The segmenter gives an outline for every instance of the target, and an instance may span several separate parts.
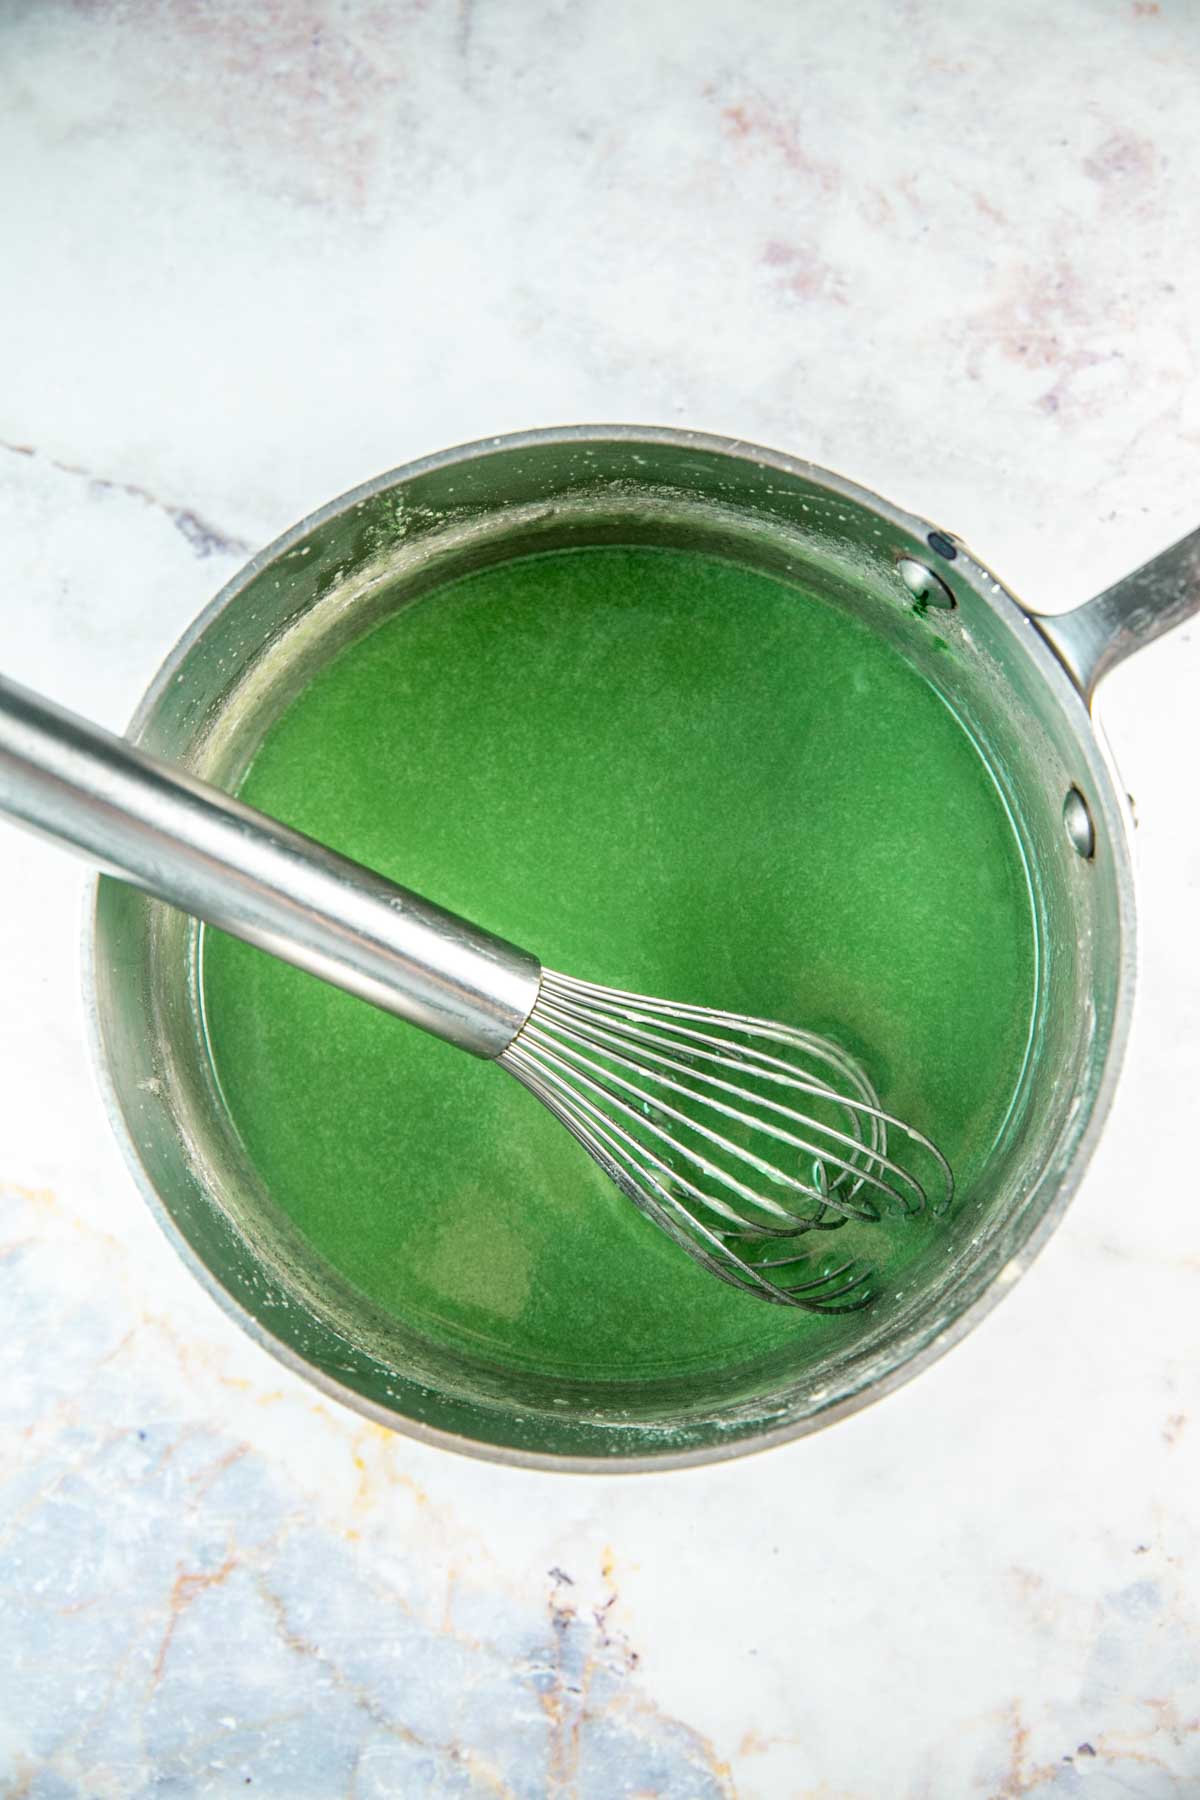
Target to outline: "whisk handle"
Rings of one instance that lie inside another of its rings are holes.
[[[512,1042],[537,998],[541,972],[538,959],[34,693],[0,678],[0,811],[75,850],[95,864],[150,894],[482,1057],[496,1057]]]

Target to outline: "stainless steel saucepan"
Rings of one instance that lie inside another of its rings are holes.
[[[1108,1112],[1126,1038],[1134,985],[1134,904],[1127,803],[1091,714],[1095,685],[1111,666],[1200,609],[1200,532],[1071,613],[1050,619],[1029,612],[958,539],[840,477],[779,453],[699,434],[628,427],[580,427],[518,435],[457,448],[381,477],[314,514],[253,560],[187,633],[150,686],[130,729],[131,738],[219,786],[234,788],[268,728],[304,684],[344,646],[397,609],[446,581],[493,562],[572,544],[645,543],[702,549],[792,580],[865,621],[941,691],[976,740],[1007,800],[1027,859],[1040,943],[1032,1053],[1009,1123],[969,1201],[949,1219],[904,1303],[722,1375],[570,1384],[444,1350],[371,1306],[315,1259],[251,1168],[220,1097],[205,1049],[193,923],[104,877],[93,892],[86,978],[99,1064],[119,1138],[161,1223],[209,1291],[262,1343],[329,1393],[376,1420],[450,1447],[538,1467],[599,1469],[660,1467],[726,1458],[810,1431],[885,1393],[957,1341],[1019,1276],[1064,1213]]]

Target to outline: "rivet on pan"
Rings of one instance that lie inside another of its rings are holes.
[[[910,558],[901,558],[897,564],[899,574],[918,602],[923,602],[922,610],[930,606],[943,610],[950,610],[957,604],[949,588],[942,578],[922,563]]]
[[[1069,841],[1078,855],[1085,860],[1090,860],[1095,854],[1095,831],[1089,808],[1080,790],[1072,786],[1068,791],[1063,808],[1063,818]]]

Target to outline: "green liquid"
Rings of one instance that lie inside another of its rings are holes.
[[[240,789],[244,799],[587,979],[806,1025],[834,1036],[862,1060],[887,1107],[931,1134],[952,1162],[963,1206],[1010,1109],[1024,1061],[1034,995],[1035,936],[1027,880],[1010,819],[977,749],[932,688],[867,627],[785,583],[704,556],[650,548],[558,552],[481,571],[399,612],[323,670],[269,733]],[[548,1375],[634,1380],[745,1363],[802,1338],[815,1345],[859,1327],[765,1304],[716,1282],[644,1220],[551,1117],[507,1075],[214,931],[206,932],[203,979],[213,1064],[239,1132],[270,1191],[329,1264],[372,1301],[439,1343]],[[849,1226],[821,1242],[823,1257],[867,1256],[882,1273],[880,1308],[946,1226],[925,1220]]]

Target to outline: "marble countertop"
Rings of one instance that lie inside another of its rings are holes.
[[[321,0],[247,7],[230,0],[14,0],[0,11],[0,167],[6,206],[0,306],[0,668],[117,727],[182,627],[249,553],[316,504],[384,468],[455,441],[538,424],[618,418],[726,431],[829,463],[957,532],[1044,609],[1075,604],[1195,524],[1200,513],[1200,238],[1194,228],[1200,11],[1191,0],[983,0],[634,5],[630,0]],[[478,1465],[384,1433],[321,1397],[242,1336],[181,1268],[133,1188],[92,1087],[78,998],[79,871],[48,846],[0,829],[0,1358],[0,1795],[31,1800],[170,1795],[893,1800],[1200,1795],[1200,1245],[1192,1130],[1200,1078],[1200,623],[1113,674],[1102,709],[1138,814],[1144,969],[1128,1069],[1101,1149],[1063,1228],[1015,1293],[951,1356],[879,1406],[796,1446],[708,1471],[619,1479],[561,1478]]]

